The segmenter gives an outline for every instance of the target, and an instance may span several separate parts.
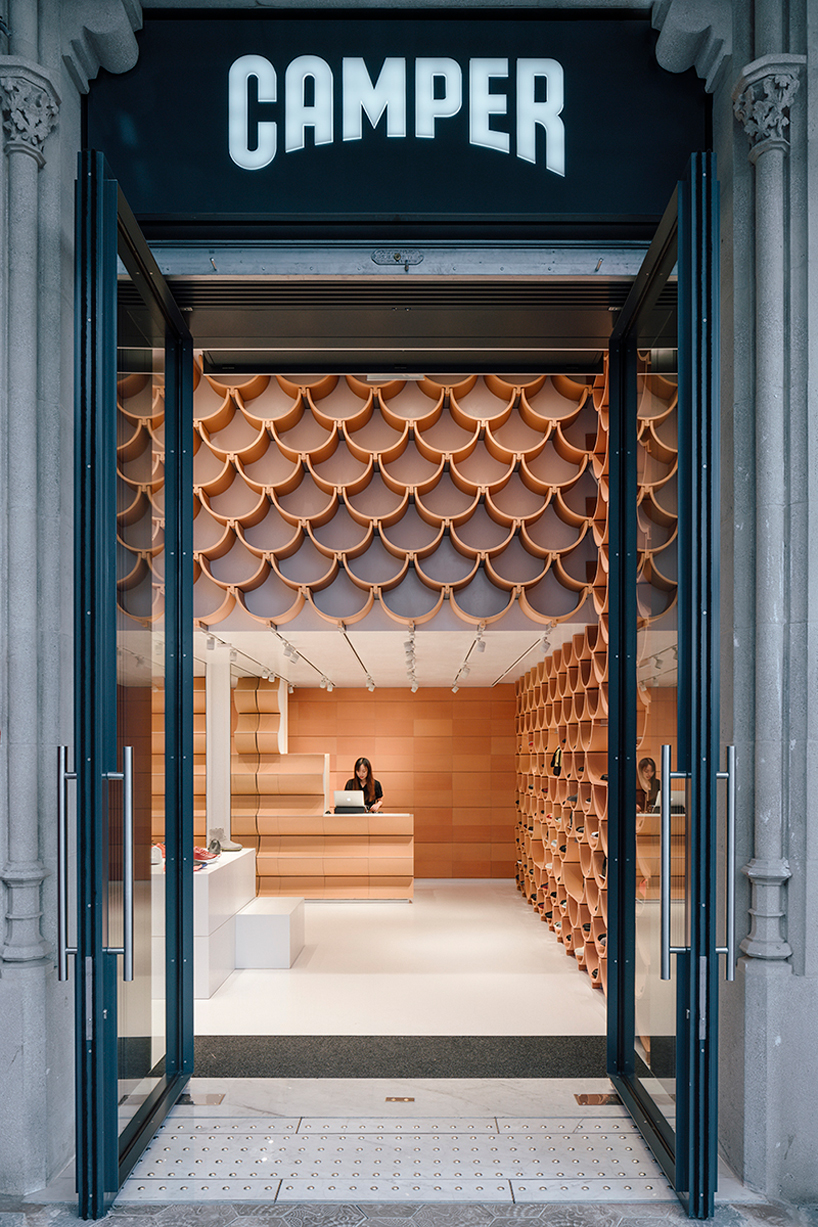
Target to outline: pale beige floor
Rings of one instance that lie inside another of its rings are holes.
[[[416,881],[414,902],[306,902],[306,947],[291,970],[243,970],[234,972],[209,1000],[196,1001],[195,1030],[200,1035],[605,1035],[605,999],[524,901],[511,880],[427,880]]]

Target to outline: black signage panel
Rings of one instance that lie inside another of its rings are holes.
[[[662,71],[653,55],[654,35],[647,20],[462,13],[256,14],[248,16],[156,16],[148,9],[137,66],[123,76],[101,73],[87,100],[87,143],[104,151],[134,210],[143,219],[235,221],[448,222],[645,218],[660,215],[691,151],[707,144],[707,96],[693,72],[677,76]]]

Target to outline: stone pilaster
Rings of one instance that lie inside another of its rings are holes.
[[[1,959],[17,965],[40,961],[50,953],[41,933],[41,886],[45,873],[39,848],[38,780],[41,769],[38,702],[38,560],[37,537],[38,446],[37,433],[38,409],[37,352],[38,330],[38,172],[45,163],[44,147],[57,119],[60,100],[48,74],[42,68],[18,57],[0,57],[0,109],[8,168],[8,326],[7,343],[8,401],[6,483],[9,524],[14,527],[8,550],[5,635],[8,664],[8,815],[8,855],[0,877],[5,886],[5,938]]]
[[[786,568],[788,460],[786,452],[787,422],[785,208],[788,111],[798,89],[804,56],[765,55],[746,66],[733,90],[734,111],[750,139],[749,159],[755,168],[755,324],[756,531],[755,778],[754,856],[744,870],[751,883],[751,930],[741,947],[747,957],[764,960],[787,960],[792,952],[785,936],[786,908],[785,884],[792,873],[784,856],[787,742],[788,734],[785,701],[785,641],[788,617]]]

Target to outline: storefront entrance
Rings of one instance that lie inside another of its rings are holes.
[[[721,920],[717,790],[718,642],[716,336],[715,179],[712,158],[697,156],[668,211],[611,334],[607,381],[599,381],[598,401],[607,398],[607,505],[593,512],[598,568],[574,587],[591,587],[599,631],[585,633],[587,654],[575,636],[518,687],[518,769],[525,791],[545,802],[524,815],[520,831],[536,910],[577,921],[598,977],[605,976],[608,1005],[608,1072],[692,1217],[712,1214],[716,1172],[715,1114],[718,952],[733,926],[730,905]],[[192,340],[178,309],[100,156],[86,155],[79,176],[78,521],[77,677],[76,768],[80,814],[77,959],[78,1169],[81,1215],[101,1216],[192,1072],[193,620],[192,524],[184,491],[192,489]],[[164,762],[150,786],[133,767],[133,749],[148,729]],[[165,874],[151,866],[151,796],[165,811]],[[118,440],[113,429],[118,386],[120,404],[147,395],[151,409],[120,416]],[[142,466],[135,484],[115,481],[129,466]],[[165,731],[156,736],[159,695]],[[557,773],[550,755],[558,748],[563,760]],[[118,254],[129,275],[117,282]]]

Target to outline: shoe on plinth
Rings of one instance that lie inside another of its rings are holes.
[[[211,843],[218,842],[221,852],[231,852],[243,850],[243,846],[226,837],[223,828],[213,828],[211,831]]]

